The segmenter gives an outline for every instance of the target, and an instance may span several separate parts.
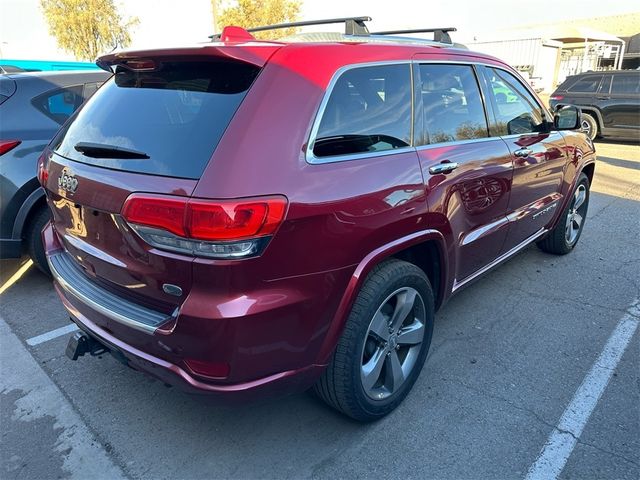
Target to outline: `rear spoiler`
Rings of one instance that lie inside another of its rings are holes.
[[[146,71],[155,70],[154,64],[169,61],[183,61],[187,60],[198,61],[214,59],[220,59],[247,63],[260,68],[264,66],[273,53],[283,46],[282,44],[275,44],[259,42],[236,45],[214,45],[208,44],[179,48],[175,48],[116,52],[101,56],[96,60],[96,64],[102,69],[112,73],[116,70],[112,67],[120,65],[133,70]]]

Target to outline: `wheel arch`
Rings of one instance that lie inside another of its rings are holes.
[[[41,187],[38,187],[28,196],[22,204],[16,216],[13,227],[12,238],[17,239],[22,239],[26,228],[29,224],[30,220],[35,212],[46,205],[46,199],[44,191]]]
[[[589,185],[591,186],[592,184],[595,172],[595,161],[594,161],[586,164],[585,164],[581,170],[581,173],[585,173],[589,180]],[[579,173],[578,176],[579,178]]]
[[[602,115],[598,109],[594,107],[585,107],[581,106],[580,108],[582,112],[583,113],[587,114],[593,117],[597,123],[599,131],[598,134],[602,134],[603,122]]]
[[[436,310],[444,303],[448,265],[446,254],[447,250],[443,234],[437,230],[427,229],[401,238],[382,246],[368,254],[357,266],[354,271],[341,300],[317,357],[317,364],[323,364],[327,363],[343,330],[351,308],[362,285],[373,268],[387,259],[394,258],[407,261],[423,269],[432,284],[434,292]]]

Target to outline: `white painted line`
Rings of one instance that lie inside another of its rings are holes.
[[[599,399],[607,386],[614,371],[625,351],[640,322],[640,306],[637,298],[619,322],[607,342],[601,353],[575,394],[541,451],[536,461],[529,470],[525,480],[547,480],[556,479],[562,471]]]
[[[34,337],[27,339],[26,343],[31,346],[35,346],[58,337],[71,333],[79,329],[75,324],[69,324],[69,325],[56,329]]]

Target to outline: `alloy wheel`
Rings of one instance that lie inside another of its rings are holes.
[[[581,127],[583,132],[590,138],[592,138],[592,127],[590,122],[586,120],[583,119],[581,123]]]
[[[426,312],[424,301],[418,291],[410,287],[405,287],[395,291],[384,300],[373,317],[367,330],[361,364],[361,382],[365,393],[372,399],[383,400],[397,392],[412,371],[417,361],[425,334]]]
[[[586,204],[587,192],[585,184],[580,184],[576,190],[573,197],[571,206],[567,216],[565,228],[565,237],[568,244],[572,245],[576,242],[583,224],[586,211]]]

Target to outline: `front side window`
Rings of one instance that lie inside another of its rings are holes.
[[[611,94],[636,94],[640,93],[640,72],[636,75],[614,75],[611,90]]]
[[[471,66],[461,65],[433,64],[424,64],[419,67],[422,86],[421,92],[423,105],[424,122],[428,144],[483,138],[488,136],[488,129],[484,109],[475,75]]]
[[[332,90],[322,116],[313,146],[313,154],[317,157],[326,157],[373,152],[387,151],[409,146],[411,142],[411,129],[412,113],[410,64],[399,64],[355,68],[345,72],[339,77]]]
[[[508,72],[499,69],[487,68],[489,88],[496,118],[495,134],[500,135],[514,135],[545,132],[547,130],[546,119],[542,108],[517,78]]]
[[[595,93],[602,79],[602,74],[597,76],[588,76],[577,81],[575,84],[568,88],[567,92],[578,93]]]

